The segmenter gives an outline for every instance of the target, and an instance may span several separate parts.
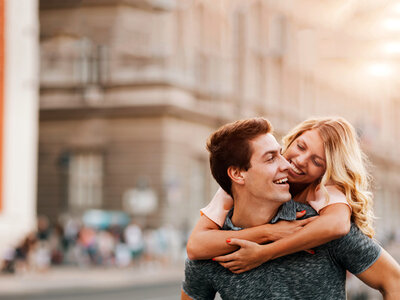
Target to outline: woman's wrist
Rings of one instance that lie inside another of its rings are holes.
[[[269,243],[273,241],[275,241],[273,234],[271,232],[271,224],[265,224],[261,226],[260,225],[261,232],[260,237],[261,235],[261,239],[260,244],[264,244]]]
[[[271,248],[272,244],[267,244],[269,245],[260,245],[260,250],[258,256],[261,262],[264,263],[275,258],[275,255],[273,247],[272,246]]]

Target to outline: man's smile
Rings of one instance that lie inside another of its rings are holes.
[[[273,181],[274,184],[284,185],[288,184],[288,179],[289,178],[286,177]]]

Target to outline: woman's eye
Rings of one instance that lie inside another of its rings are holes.
[[[267,162],[272,162],[275,158],[275,156],[271,156],[267,158]]]
[[[322,167],[322,164],[317,161],[318,160],[313,160],[313,162],[316,166],[321,167]]]
[[[297,147],[301,150],[305,150],[305,147],[303,145],[299,144],[297,144]]]

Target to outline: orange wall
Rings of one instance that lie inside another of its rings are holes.
[[[5,12],[4,5],[5,0],[0,0],[0,213],[3,207],[2,199],[3,191],[3,135],[4,127],[3,129],[4,120],[3,116],[4,110],[4,70],[5,54],[4,56],[5,50]]]

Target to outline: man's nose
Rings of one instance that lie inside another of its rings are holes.
[[[280,167],[281,171],[286,171],[290,169],[290,164],[282,155],[281,157],[281,162]]]

